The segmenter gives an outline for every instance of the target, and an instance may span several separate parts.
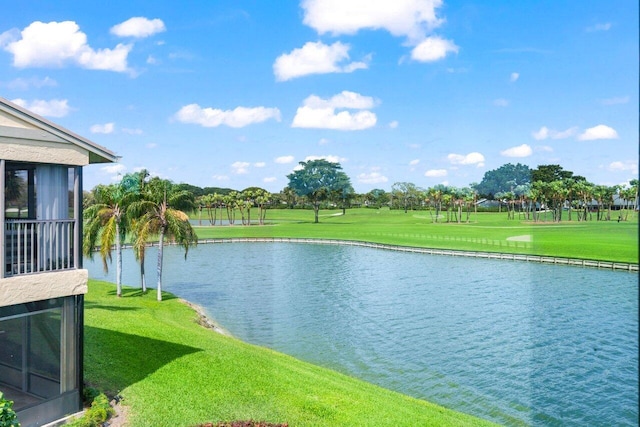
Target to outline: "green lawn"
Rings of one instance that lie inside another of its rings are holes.
[[[519,218],[510,221],[505,213],[485,213],[471,214],[470,222],[434,222],[433,211],[410,211],[360,208],[347,210],[343,217],[341,210],[320,210],[320,224],[313,224],[313,211],[296,209],[292,210],[276,209],[267,211],[266,226],[241,226],[239,218],[235,226],[208,226],[208,221],[203,218],[202,227],[196,227],[199,239],[241,237],[290,237],[356,240],[380,243],[434,248],[513,253],[632,263],[638,263],[638,219],[636,213],[631,213],[628,221],[585,221],[567,220],[557,223],[549,221],[534,222]],[[252,215],[257,216],[257,209],[252,209]],[[192,215],[192,219],[198,219],[198,215]]]
[[[130,426],[192,426],[200,423],[239,419],[250,419],[281,423],[287,422],[292,426],[483,426],[491,423],[420,400],[408,397],[329,370],[312,365],[273,351],[244,343],[236,339],[224,336],[198,325],[196,312],[170,294],[165,294],[163,302],[156,302],[154,291],[142,296],[137,289],[125,288],[123,298],[116,298],[112,284],[91,280],[86,298],[85,323],[85,381],[110,394],[120,393],[129,409]]]

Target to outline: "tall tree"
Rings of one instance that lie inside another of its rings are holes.
[[[116,258],[116,293],[119,298],[122,294],[122,245],[127,231],[128,223],[126,216],[127,207],[137,196],[137,189],[127,186],[131,181],[122,181],[118,184],[96,186],[93,191],[94,197],[94,204],[86,208],[83,213],[85,224],[83,235],[83,253],[93,259],[93,255],[97,245],[100,247],[100,253],[103,263],[104,270],[108,272],[108,263],[112,258],[112,248],[115,244]]]
[[[344,173],[339,176],[334,188],[333,192],[336,202],[340,202],[342,206],[343,215],[347,214],[346,213],[346,209],[347,201],[351,199],[355,196],[355,191],[352,186],[349,179]]]
[[[562,166],[555,164],[549,165],[540,165],[535,169],[531,171],[531,181],[541,181],[546,182],[561,181],[570,178],[572,178],[577,181],[582,181],[586,179],[578,175],[574,175],[574,173],[563,169]]]
[[[266,216],[267,207],[271,200],[272,196],[269,192],[263,189],[258,189],[255,193],[255,199],[254,197],[255,202],[258,207],[259,211],[259,225],[264,225],[264,221]]]
[[[305,162],[299,162],[300,168],[287,176],[289,180],[289,186],[299,196],[305,197],[310,201],[313,206],[314,212],[314,223],[319,223],[319,211],[321,202],[328,199],[333,191],[341,191],[346,182],[350,185],[348,176],[344,173],[339,163],[330,162],[324,159],[318,159]]]
[[[382,189],[374,189],[365,195],[365,200],[370,203],[379,208],[384,204],[389,203],[389,194]]]
[[[142,199],[145,190],[145,186],[150,175],[147,169],[142,169],[141,171],[125,175],[121,181],[124,186],[130,190],[134,190],[135,197],[133,197],[131,202]],[[134,256],[140,267],[140,285],[142,293],[147,293],[145,266],[145,251],[146,247],[143,245],[138,247],[134,247]],[[127,212],[127,219],[130,229],[133,230],[133,237],[135,241],[136,222],[138,218],[133,218]]]
[[[282,199],[287,205],[288,209],[293,209],[296,203],[296,193],[291,187],[287,186],[280,192]]]
[[[163,254],[165,239],[170,239],[184,248],[186,258],[189,247],[197,244],[197,236],[190,223],[188,215],[182,210],[192,209],[194,205],[194,199],[193,194],[187,191],[175,191],[170,182],[154,177],[147,185],[144,195],[144,199],[135,202],[130,206],[128,211],[132,218],[136,218],[136,223],[134,248],[138,249],[146,244],[152,236],[158,236],[157,285],[157,300],[162,301],[162,280]]]
[[[392,185],[392,193],[395,198],[400,201],[405,213],[407,213],[409,208],[413,209],[413,206],[420,197],[421,190],[414,184],[409,182],[397,182]]]
[[[494,197],[496,193],[503,192],[512,191],[515,186],[532,182],[531,169],[527,166],[519,163],[515,165],[509,163],[501,166],[497,169],[485,172],[484,176],[481,182],[475,186],[476,191],[481,195],[485,197]]]
[[[426,193],[428,200],[433,206],[435,210],[435,218],[434,222],[438,222],[439,217],[442,206],[443,198],[447,191],[447,187],[442,184],[438,184],[433,187],[429,188]]]

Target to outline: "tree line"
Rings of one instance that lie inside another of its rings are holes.
[[[278,193],[271,193],[259,187],[252,187],[239,191],[217,187],[201,188],[188,184],[176,184],[158,177],[150,177],[146,170],[125,175],[119,183],[97,186],[84,196],[84,215],[83,252],[91,257],[98,247],[106,271],[114,248],[116,255],[116,275],[117,295],[121,296],[122,245],[127,236],[132,243],[135,256],[140,266],[141,288],[146,293],[145,266],[145,249],[152,239],[158,241],[157,271],[158,275],[157,298],[161,301],[163,252],[164,241],[171,241],[183,247],[186,258],[189,248],[197,243],[197,236],[191,225],[187,212],[196,212],[201,226],[204,214],[210,225],[234,224],[252,225],[252,212],[257,212],[257,224],[264,225],[268,208],[313,208],[314,222],[318,222],[321,207],[341,207],[345,215],[347,207],[360,206],[409,210],[428,209],[433,222],[469,222],[472,212],[477,213],[480,203],[493,202],[500,212],[503,207],[509,219],[515,219],[516,213],[524,219],[536,221],[548,220],[561,221],[565,212],[568,220],[612,220],[613,203],[618,200],[618,221],[628,220],[629,212],[638,208],[638,179],[632,179],[628,185],[596,185],[558,165],[542,165],[532,170],[524,165],[507,164],[485,173],[482,181],[462,188],[440,184],[425,189],[410,182],[395,182],[389,191],[375,189],[363,194],[357,194],[339,164],[320,159],[300,163],[298,168],[287,176],[289,184]]]

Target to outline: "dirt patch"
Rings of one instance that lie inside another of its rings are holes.
[[[123,405],[121,400],[116,401],[114,398],[110,403],[115,412],[115,413],[104,425],[111,427],[123,427],[127,426],[128,416],[127,418],[129,408],[127,406]]]
[[[183,299],[180,299],[181,302],[185,304],[191,308],[196,312],[198,316],[197,321],[198,324],[204,327],[212,330],[220,334],[227,336],[231,336],[231,334],[212,320],[208,318],[203,308],[200,306]]]

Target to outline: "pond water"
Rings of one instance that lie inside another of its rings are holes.
[[[239,339],[271,348],[388,388],[506,425],[574,426],[597,425],[638,425],[638,274],[519,262],[404,253],[361,247],[283,243],[232,243],[201,245],[190,251],[186,262],[179,247],[165,248],[164,289],[204,307],[213,319]],[[130,251],[124,251],[123,283],[135,286],[139,283],[138,268]],[[106,276],[97,256],[95,262],[84,260],[91,277],[113,281],[113,267]],[[155,287],[155,247],[147,254],[148,283]]]

